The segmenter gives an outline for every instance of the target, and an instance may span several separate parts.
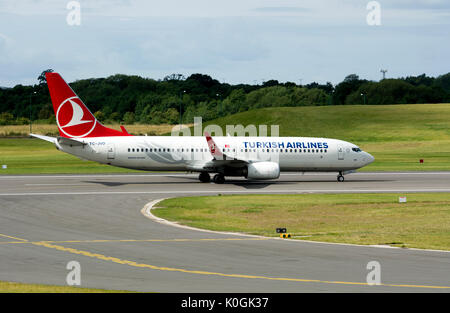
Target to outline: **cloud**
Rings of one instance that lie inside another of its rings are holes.
[[[259,7],[252,9],[253,11],[261,13],[278,14],[291,14],[306,13],[311,12],[311,9],[302,7],[293,7],[285,6],[287,7],[277,6],[267,6],[265,7]]]
[[[252,82],[272,78],[280,81],[311,82],[340,82],[347,74],[356,73],[365,78],[380,79],[379,67],[388,67],[389,75],[407,76],[415,73],[440,74],[449,67],[448,18],[449,11],[443,1],[413,1],[418,7],[412,8],[403,0],[380,1],[382,8],[382,26],[370,27],[366,22],[366,1],[354,0],[305,1],[283,0],[212,1],[208,0],[177,1],[109,0],[80,0],[82,7],[82,26],[67,26],[66,21],[66,0],[36,0],[8,1],[0,0],[0,86],[12,86],[18,83],[36,83],[36,78],[42,70],[49,68],[60,71],[68,81],[92,77],[103,77],[118,73],[133,74],[157,78],[173,73],[191,74],[198,72],[208,74],[231,83]]]

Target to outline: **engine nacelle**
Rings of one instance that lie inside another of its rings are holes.
[[[265,180],[266,179],[275,179],[279,178],[280,174],[280,171],[279,164],[274,162],[259,162],[255,163],[251,163],[247,168],[247,173],[246,178],[249,179]]]

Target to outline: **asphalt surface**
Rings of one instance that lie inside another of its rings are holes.
[[[287,174],[273,182],[249,182],[239,179],[227,181],[225,185],[205,184],[199,183],[196,175],[180,174],[9,176],[0,176],[0,280],[43,284],[66,285],[67,263],[74,260],[81,264],[81,287],[156,292],[421,292],[450,292],[450,253],[446,252],[330,244],[276,239],[271,239],[205,232],[181,228],[159,223],[144,216],[141,211],[146,204],[156,199],[178,196],[223,194],[268,193],[407,192],[450,192],[450,172],[423,173],[360,173],[348,175],[344,183],[337,183],[335,174]],[[369,261],[378,261],[381,267],[381,286],[367,286],[366,277],[371,270],[366,268]]]

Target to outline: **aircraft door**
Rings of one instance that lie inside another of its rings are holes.
[[[338,146],[338,160],[344,160],[344,150],[342,146]]]
[[[230,152],[229,151],[228,155],[235,159],[237,158],[237,148],[235,144],[234,145],[234,141],[231,145]]]
[[[115,159],[115,148],[114,144],[108,144],[107,149],[107,159]]]

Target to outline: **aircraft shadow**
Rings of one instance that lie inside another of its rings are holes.
[[[335,179],[325,180],[292,180],[282,181],[278,180],[266,181],[255,181],[237,180],[233,180],[227,179],[223,185],[233,185],[244,188],[249,189],[263,189],[274,184],[281,185],[291,185],[301,183],[315,184],[332,183],[338,183]],[[181,181],[166,181],[150,182],[152,181],[137,182],[129,181],[131,182],[97,181],[82,181],[85,183],[98,184],[109,187],[118,187],[126,185],[183,185],[187,184],[196,183],[201,184],[197,178],[189,177],[171,177],[176,178],[183,180]],[[379,183],[386,182],[391,182],[395,180],[384,180],[362,179],[353,180],[349,179],[344,182],[338,184],[355,183],[368,183],[375,182]],[[171,178],[170,176],[167,177]]]

